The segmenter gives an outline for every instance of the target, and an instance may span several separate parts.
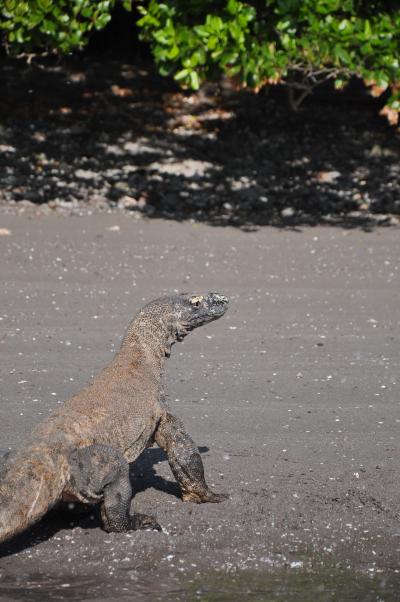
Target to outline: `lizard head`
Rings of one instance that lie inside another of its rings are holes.
[[[170,335],[165,351],[166,356],[170,356],[170,347],[176,341],[182,341],[187,334],[194,329],[219,318],[224,315],[228,307],[228,298],[222,294],[216,293],[210,293],[194,295],[184,293],[169,298],[169,305],[170,309],[165,318]]]
[[[178,341],[182,341],[187,334],[194,329],[219,318],[224,315],[228,307],[228,298],[220,293],[190,294],[184,293],[163,297],[155,300],[146,305],[136,316],[128,331],[124,341],[129,343],[133,333],[143,338],[149,347],[154,340],[156,347],[160,342],[164,356],[170,356],[171,345]]]
[[[216,293],[211,293],[192,295],[184,293],[176,296],[173,303],[173,320],[176,331],[176,339],[181,340],[187,333],[196,328],[219,318],[224,315],[228,307],[228,298],[222,294]]]

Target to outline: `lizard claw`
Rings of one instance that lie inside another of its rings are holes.
[[[184,502],[205,503],[219,503],[224,501],[230,497],[229,494],[219,493],[215,493],[208,489],[205,493],[201,494],[194,492],[188,492],[182,494],[182,498]]]
[[[219,503],[224,501],[230,498],[229,494],[221,493],[215,493],[211,491],[208,492],[208,497],[203,501],[214,503]]]
[[[161,527],[154,517],[150,515],[142,514],[135,513],[131,518],[131,526],[132,530],[154,530],[161,531],[162,529]]]

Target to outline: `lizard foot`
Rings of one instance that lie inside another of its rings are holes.
[[[131,518],[131,528],[134,530],[154,530],[161,531],[162,529],[161,527],[154,517],[150,515],[142,514],[135,513]]]
[[[229,494],[219,493],[215,493],[209,490],[208,489],[205,493],[201,494],[194,492],[186,492],[182,494],[182,498],[184,502],[203,503],[219,503],[224,501],[229,498]]]

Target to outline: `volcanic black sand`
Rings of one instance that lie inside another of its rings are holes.
[[[230,500],[218,505],[182,504],[166,459],[157,447],[147,450],[132,471],[137,510],[156,514],[164,532],[103,533],[96,518],[53,513],[17,540],[2,545],[0,564],[0,598],[6,600],[233,600],[248,597],[253,600],[396,600],[399,583],[400,526],[399,521],[399,229],[382,227],[370,232],[323,226],[288,231],[265,227],[253,232],[110,213],[75,216],[0,213],[0,219],[1,284],[0,290],[1,380],[0,430],[1,448],[19,446],[34,424],[83,386],[112,356],[133,314],[148,300],[170,291],[221,291],[232,299],[229,312],[223,319],[197,331],[175,347],[167,364],[166,379],[171,409],[180,416],[202,452],[208,480],[216,490],[230,493]],[[314,595],[306,581],[317,574]]]

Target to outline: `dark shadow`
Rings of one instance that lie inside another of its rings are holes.
[[[56,508],[51,511],[40,521],[24,532],[7,542],[0,544],[0,558],[9,556],[35,546],[53,537],[59,530],[70,530],[78,526],[85,529],[98,528],[101,526],[98,510],[96,507],[92,507],[90,513],[75,514],[61,508]]]
[[[345,93],[337,93],[327,85],[307,101],[299,112],[290,111],[285,90],[276,86],[257,95],[247,91],[235,91],[229,83],[209,84],[196,94],[182,93],[170,79],[157,77],[152,70],[118,60],[100,60],[77,55],[62,62],[48,59],[28,65],[23,61],[1,60],[0,65],[0,202],[17,202],[21,208],[47,203],[49,208],[72,213],[81,207],[96,208],[118,207],[127,212],[139,211],[147,216],[178,220],[192,219],[220,226],[230,225],[248,230],[267,224],[296,230],[306,225],[327,223],[346,228],[372,229],[379,223],[390,223],[389,212],[400,212],[399,136],[379,113],[383,100],[373,98],[358,81]]]
[[[143,452],[139,458],[131,467],[130,476],[132,484],[134,495],[149,488],[153,488],[181,499],[181,492],[178,484],[174,481],[167,481],[156,474],[155,467],[159,463],[167,461],[165,453],[161,448],[149,448]],[[201,454],[209,451],[208,447],[203,446],[198,448]],[[171,479],[173,479],[172,472]]]
[[[70,530],[78,526],[84,529],[101,528],[100,510],[95,506],[87,507],[77,504],[73,512],[69,511],[64,503],[50,511],[43,519],[26,531],[7,542],[0,544],[0,558],[12,555],[34,546],[53,537],[59,530]],[[167,461],[165,453],[160,448],[151,448],[144,451],[137,461],[131,465],[130,477],[134,496],[139,492],[152,488],[180,498],[180,489],[176,482],[167,481],[156,474],[155,466],[161,462]],[[0,467],[5,455],[9,454],[9,450],[0,450]],[[209,452],[209,447],[203,446],[198,448],[201,453]]]

